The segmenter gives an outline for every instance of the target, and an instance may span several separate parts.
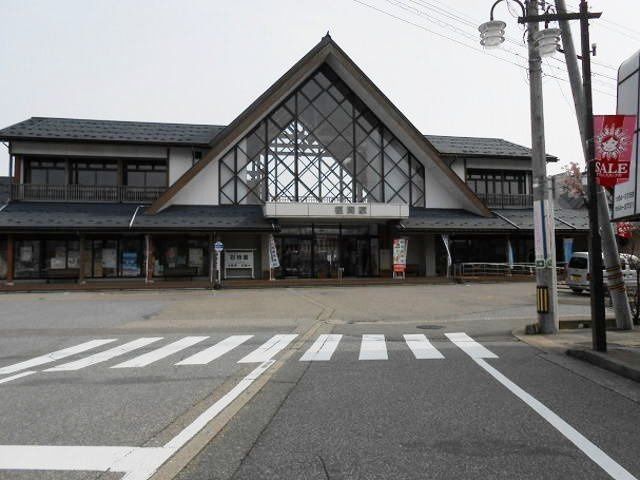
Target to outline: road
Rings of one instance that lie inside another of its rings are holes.
[[[517,340],[510,332],[533,316],[533,296],[530,284],[256,290],[252,291],[5,295],[0,300],[0,479],[276,479],[552,478],[639,479],[640,391],[638,385],[561,355],[539,351]],[[561,310],[566,316],[586,313],[587,297],[561,296]]]

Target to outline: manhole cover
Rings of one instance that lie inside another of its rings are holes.
[[[425,324],[427,325],[419,325],[415,328],[429,330],[433,330],[442,329],[443,327],[444,326],[429,324]]]

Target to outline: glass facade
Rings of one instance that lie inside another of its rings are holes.
[[[209,261],[208,242],[206,238],[196,239],[187,239],[183,237],[174,237],[160,238],[154,237],[153,241],[154,245],[155,258],[154,271],[154,276],[177,277],[184,277],[207,276],[209,272]]]
[[[222,158],[220,162],[220,185],[219,200],[221,204],[260,204],[266,201],[328,202],[376,202],[409,204],[415,206],[424,206],[425,187],[423,166],[334,73],[326,64],[317,71]]]

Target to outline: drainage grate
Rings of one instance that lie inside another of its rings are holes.
[[[427,325],[419,325],[415,328],[421,329],[430,330],[436,330],[444,328],[442,327],[444,326],[429,324],[425,324]]]

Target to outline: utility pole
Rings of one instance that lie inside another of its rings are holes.
[[[589,21],[587,0],[581,0],[580,7],[580,15],[582,64],[585,113],[584,117],[586,142],[588,158],[589,212],[590,236],[589,240],[590,264],[591,275],[590,281],[592,333],[593,350],[605,352],[607,348],[604,298],[602,250],[597,209],[598,200],[595,158],[591,78],[591,48],[589,34]]]
[[[555,220],[553,216],[553,206],[549,198],[548,180],[546,173],[546,160],[545,145],[541,57],[535,41],[535,35],[539,29],[538,22],[534,21],[528,23],[528,44],[532,148],[533,187],[535,242],[538,322],[542,333],[556,333],[558,329],[557,276],[555,265]],[[528,18],[538,16],[538,5],[536,0],[527,0],[526,5]]]
[[[604,261],[608,279],[608,285],[614,306],[617,329],[632,329],[632,324],[631,312],[625,286],[620,266],[619,254],[612,223],[610,221],[609,211],[604,187],[598,185],[598,212],[604,257]],[[566,63],[573,96],[586,165],[590,163],[585,125],[586,119],[584,92],[571,31],[568,20],[559,20]],[[567,14],[565,0],[556,0],[556,8],[559,14]]]

